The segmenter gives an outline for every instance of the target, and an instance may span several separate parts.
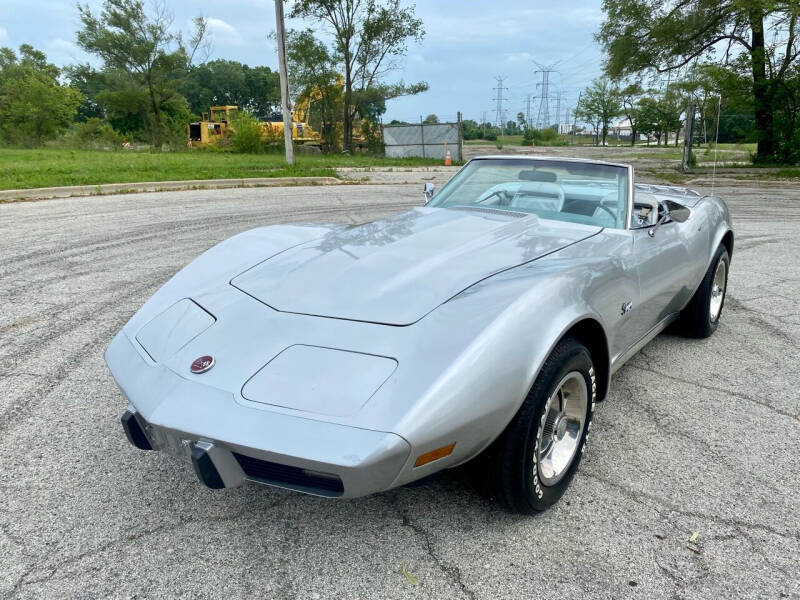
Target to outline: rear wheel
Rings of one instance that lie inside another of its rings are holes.
[[[677,323],[678,330],[688,336],[698,338],[706,338],[713,334],[717,327],[723,310],[726,291],[730,260],[727,250],[724,246],[720,245],[699,288],[689,303],[683,310]]]
[[[584,345],[574,338],[568,337],[560,342],[545,363],[518,413],[500,437],[489,450],[489,474],[492,479],[492,492],[503,500],[515,512],[534,513],[545,509],[555,503],[565,492],[578,466],[586,441],[596,397],[596,377],[590,353]]]

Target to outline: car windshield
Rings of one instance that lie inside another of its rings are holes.
[[[536,214],[543,218],[614,228],[624,228],[626,223],[628,186],[628,169],[622,166],[552,159],[497,158],[472,160],[452,178],[427,205],[434,207],[480,207]]]

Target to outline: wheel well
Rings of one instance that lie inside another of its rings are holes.
[[[574,324],[565,334],[574,336],[585,345],[591,354],[596,373],[598,400],[604,400],[608,387],[610,375],[610,364],[608,342],[602,325],[594,319],[586,318]]]
[[[728,252],[729,260],[732,256],[734,243],[733,233],[730,229],[722,238],[721,242],[726,248]]]

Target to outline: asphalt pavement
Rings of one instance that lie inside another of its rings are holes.
[[[0,205],[0,598],[157,598],[161,597],[362,598],[800,598],[800,262],[798,258],[800,192],[794,187],[727,182],[716,190],[729,200],[737,230],[728,297],[720,327],[712,338],[699,341],[661,334],[614,377],[609,399],[598,407],[584,461],[566,497],[548,512],[531,518],[510,514],[477,492],[461,474],[446,474],[434,482],[349,501],[327,500],[253,484],[222,491],[207,490],[197,480],[190,465],[160,453],[138,451],[126,442],[118,418],[126,404],[103,363],[104,347],[138,307],[179,268],[213,244],[245,229],[279,222],[362,222],[399,212],[420,203],[422,183],[185,191],[48,200]]]

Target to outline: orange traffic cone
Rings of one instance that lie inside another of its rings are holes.
[[[449,150],[447,150],[446,153],[444,163],[445,166],[452,166],[452,162],[451,155]]]

